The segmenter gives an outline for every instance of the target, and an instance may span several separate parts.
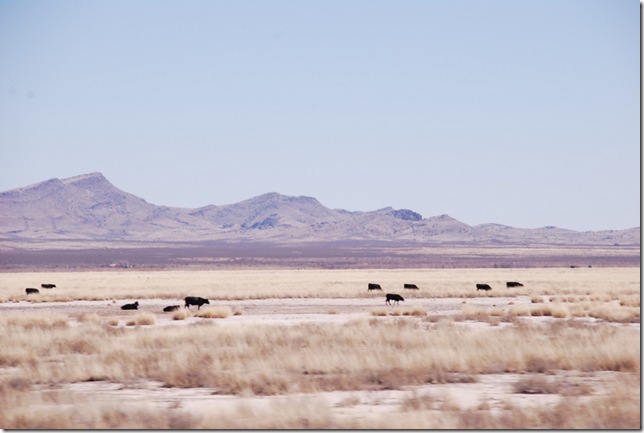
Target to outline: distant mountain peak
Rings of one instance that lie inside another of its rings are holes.
[[[249,200],[262,201],[288,202],[312,202],[319,203],[317,199],[307,196],[296,196],[286,195],[276,192],[269,192],[249,199]]]
[[[80,175],[67,178],[60,180],[65,184],[72,184],[80,182],[95,181],[105,182],[109,183],[109,182],[102,173],[98,172],[89,173]]]

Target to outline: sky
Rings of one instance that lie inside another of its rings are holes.
[[[497,223],[524,228],[554,226],[577,230],[625,229],[640,225],[640,121],[640,4],[638,0],[121,0],[0,0],[0,192],[50,179],[100,172],[117,187],[157,205],[192,208],[233,203],[269,192],[316,197],[325,207],[367,212],[386,207],[415,210],[425,217],[447,214],[467,224]]]

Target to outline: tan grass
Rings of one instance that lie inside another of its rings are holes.
[[[135,326],[154,325],[156,322],[156,317],[153,313],[144,312],[138,314],[131,319],[126,322],[126,326]]]
[[[78,321],[81,322],[91,322],[98,323],[101,321],[101,317],[97,314],[93,313],[84,313],[80,315],[79,314]]]
[[[0,421],[6,429],[247,429],[419,429],[509,429],[513,430],[540,429],[640,429],[639,396],[619,390],[611,390],[605,395],[589,397],[585,399],[567,398],[551,406],[536,407],[505,404],[502,410],[493,410],[490,404],[483,404],[471,409],[463,409],[447,395],[434,396],[426,393],[413,394],[402,401],[399,410],[382,412],[372,410],[369,416],[339,416],[320,398],[289,398],[276,400],[262,407],[241,403],[232,410],[214,406],[204,413],[192,412],[179,407],[161,408],[140,404],[128,406],[91,401],[78,394],[64,391],[30,392],[23,385],[0,382],[0,399],[11,404],[0,405]],[[358,397],[348,397],[345,403],[338,406],[341,410],[362,403]]]
[[[118,328],[119,318],[104,318],[110,326],[106,326],[92,314],[78,316],[77,322],[60,314],[0,314],[0,425],[6,428],[268,428],[485,428],[639,428],[639,390],[616,391],[595,396],[589,386],[572,386],[538,374],[564,370],[628,372],[638,384],[640,375],[639,331],[602,322],[636,323],[640,320],[639,269],[591,269],[478,270],[264,271],[202,272],[6,273],[0,291],[0,300],[26,300],[33,302],[85,299],[180,298],[190,295],[219,299],[240,299],[286,297],[382,297],[366,291],[366,281],[378,281],[385,287],[394,287],[402,280],[414,280],[422,290],[405,296],[412,299],[427,297],[484,297],[473,289],[475,282],[489,282],[494,288],[486,297],[526,295],[551,301],[511,306],[507,309],[465,306],[458,315],[414,314],[415,307],[372,309],[372,319],[342,325],[250,326],[218,326],[206,320],[166,328],[147,326]],[[169,387],[212,387],[216,393],[240,395],[278,395],[307,392],[402,389],[406,386],[474,380],[481,373],[525,373],[524,383],[515,383],[516,388],[549,390],[565,398],[550,408],[533,408],[508,405],[501,412],[484,403],[471,410],[460,409],[447,399],[420,394],[408,398],[400,407],[405,416],[388,415],[337,419],[323,404],[300,407],[289,403],[265,409],[239,407],[237,411],[197,415],[177,407],[161,410],[143,405],[135,408],[97,403],[64,391],[34,391],[35,383],[49,387],[74,382],[103,380],[124,383],[136,379],[159,381]],[[59,287],[36,300],[14,295],[35,281],[53,280]],[[591,326],[576,320],[552,320],[542,326],[526,323],[533,314],[558,319],[585,317],[600,319]],[[494,325],[510,320],[510,327],[471,328],[456,324],[455,320],[478,320]],[[526,288],[504,290],[505,279],[525,282]],[[193,315],[185,309],[174,313],[177,321]],[[420,321],[409,317],[379,318],[390,314],[425,317]]]
[[[42,383],[70,382],[102,378],[118,381],[134,377],[157,380],[174,387],[215,387],[226,393],[282,394],[305,390],[344,390],[403,386],[437,380],[438,372],[470,374],[509,372],[545,372],[560,369],[634,371],[639,370],[639,334],[627,329],[607,329],[589,326],[534,326],[524,325],[514,328],[471,329],[467,332],[448,324],[436,323],[428,330],[415,326],[418,322],[412,320],[357,322],[346,325],[328,325],[214,327],[207,324],[158,329],[142,327],[131,333],[86,322],[74,327],[54,328],[28,328],[28,320],[14,323],[0,316],[0,324],[5,330],[0,337],[0,366],[19,366],[20,376]],[[52,362],[64,359],[64,363]]]
[[[373,316],[392,316],[396,317],[403,316],[408,316],[423,317],[427,315],[427,311],[421,307],[412,307],[410,308],[397,308],[393,309],[377,308],[372,309],[369,313]]]
[[[175,311],[173,315],[173,320],[184,320],[189,317],[191,317],[191,313],[186,309],[181,309],[176,311]]]
[[[406,316],[410,316],[423,317],[427,315],[427,312],[424,308],[420,307],[413,307],[411,308],[406,308],[402,310],[402,315]]]
[[[225,318],[229,317],[232,313],[231,307],[223,306],[225,307],[210,307],[202,309],[195,314],[196,317],[203,318]]]
[[[3,284],[0,288],[0,302],[15,301],[43,302],[83,300],[144,299],[157,298],[182,299],[186,296],[196,296],[224,300],[293,297],[319,298],[323,297],[344,298],[364,297],[368,298],[382,295],[367,292],[366,283],[376,281],[386,288],[397,288],[405,281],[414,281],[422,288],[418,292],[406,294],[410,299],[422,297],[489,297],[527,295],[532,297],[557,296],[574,298],[579,296],[619,299],[629,296],[639,298],[639,268],[617,268],[609,269],[591,268],[569,269],[545,268],[541,269],[411,269],[365,270],[197,270],[102,272],[3,272]],[[26,298],[23,287],[30,287],[42,280],[54,281],[58,287],[35,298]],[[488,282],[494,289],[484,295],[475,291],[476,282]],[[508,280],[517,280],[526,284],[523,288],[508,289],[504,287]]]

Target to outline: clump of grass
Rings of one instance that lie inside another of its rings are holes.
[[[640,309],[635,307],[623,307],[605,304],[588,309],[588,316],[611,322],[628,323],[632,323],[639,322],[640,318]]]
[[[400,409],[404,412],[435,410],[441,409],[442,401],[438,398],[430,394],[419,394],[414,391],[411,396],[405,398],[401,401],[400,405]]]
[[[388,314],[387,310],[380,308],[375,308],[377,309],[372,309],[370,313],[373,316],[387,316]]]
[[[85,314],[81,314],[78,318],[78,321],[82,323],[100,323],[101,319],[99,315],[95,313],[83,313]]]
[[[509,310],[509,314],[515,316],[532,316],[534,317],[549,316],[557,318],[568,318],[571,314],[568,307],[560,303],[549,303],[547,304],[525,305],[518,305],[512,306]]]
[[[127,326],[150,325],[156,324],[156,316],[151,313],[145,312],[136,315],[130,320],[126,322]]]
[[[405,316],[412,316],[423,317],[427,315],[427,311],[424,308],[420,307],[413,307],[415,308],[405,309],[401,313]]]
[[[624,295],[620,296],[619,301],[620,305],[626,307],[635,307],[639,308],[640,306],[640,296],[638,295]]]
[[[190,313],[188,310],[184,309],[181,309],[176,311],[175,312],[173,315],[173,320],[184,320],[192,315]]]
[[[390,309],[376,308],[371,310],[370,314],[373,316],[393,316],[397,317],[402,316],[410,316],[423,317],[427,315],[427,311],[421,307],[413,307],[415,308],[394,309]]]
[[[111,326],[118,326],[119,324],[119,320],[116,318],[109,318],[106,323]]]
[[[224,307],[216,307],[206,308],[197,312],[196,317],[203,318],[225,318],[229,317],[232,313],[231,308],[226,306]]]
[[[244,314],[244,310],[242,308],[238,307],[236,307],[233,311],[233,315],[236,316],[242,315]]]
[[[559,318],[566,318],[570,317],[570,312],[568,308],[564,305],[557,303],[550,305],[551,313],[552,317]]]
[[[13,314],[5,316],[3,321],[6,325],[20,327],[27,330],[34,329],[41,329],[45,330],[55,328],[65,328],[69,327],[69,319],[66,315],[54,313],[55,314],[37,315],[33,314],[25,315]]]

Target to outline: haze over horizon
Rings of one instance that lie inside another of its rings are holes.
[[[367,212],[389,206],[416,211],[425,217],[446,214],[469,225],[493,223],[526,228],[553,226],[581,231],[633,228],[640,225],[640,2],[632,0],[492,1],[390,0],[230,2],[193,0],[84,2],[80,1],[3,0],[0,9],[0,192],[51,179],[100,172],[118,188],[158,205],[189,208],[234,203],[270,192],[314,197],[328,208]]]

